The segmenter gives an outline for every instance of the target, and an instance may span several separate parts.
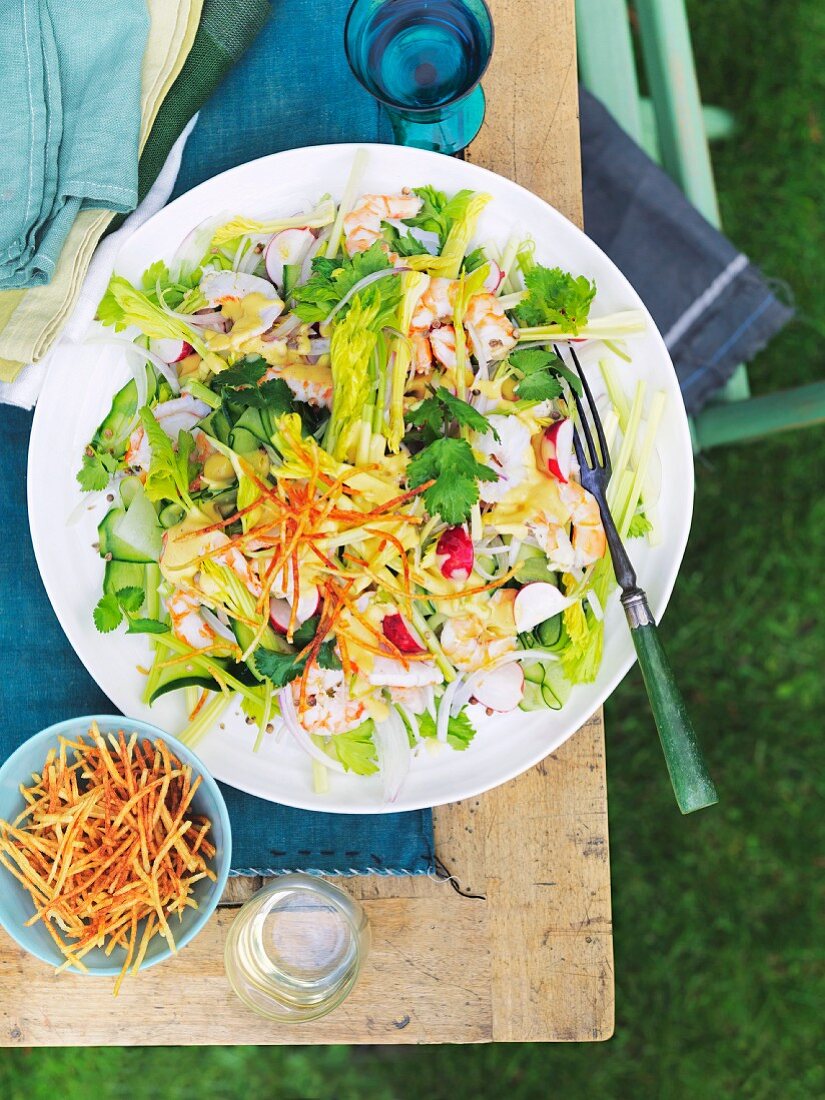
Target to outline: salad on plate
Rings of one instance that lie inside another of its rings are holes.
[[[573,391],[581,385],[557,351],[570,340],[604,378],[603,419],[614,459],[609,501],[622,536],[656,538],[655,438],[664,397],[624,391],[626,339],[644,330],[643,315],[633,310],[596,318],[597,288],[586,276],[537,263],[530,236],[514,237],[500,249],[477,230],[489,195],[465,190],[449,196],[426,184],[387,195],[361,194],[359,156],[340,203],[325,195],[312,209],[260,221],[223,214],[195,228],[170,261],[152,263],[137,286],[115,274],[96,314],[105,332],[92,341],[119,347],[132,374],[84,450],[78,476],[81,488],[111,505],[99,525],[97,548],[104,563],[102,596],[91,612],[98,630],[146,634],[151,642],[152,660],[142,667],[147,703],[171,691],[184,692],[190,721],[181,738],[193,745],[236,699],[259,736],[294,737],[311,759],[315,788],[323,791],[328,771],[382,776],[386,800],[394,800],[416,753],[467,750],[474,737],[473,715],[563,707],[573,686],[595,678],[602,654],[605,603],[615,582],[596,500],[579,483],[573,444]]]

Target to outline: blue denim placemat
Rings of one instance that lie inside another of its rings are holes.
[[[2,535],[0,542],[0,646],[5,656],[5,675],[0,700],[0,763],[29,736],[58,721],[75,715],[118,712],[87,673],[61,629],[42,586],[29,535],[26,501],[26,460],[32,413],[6,406],[0,414],[0,473],[5,487]],[[347,874],[409,874],[430,872],[434,866],[431,811],[361,816],[312,813],[272,804],[222,785],[232,824],[234,874],[275,874],[293,870]],[[55,517],[53,536],[59,542],[64,534],[64,518]]]

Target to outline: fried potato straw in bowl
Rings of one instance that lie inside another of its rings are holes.
[[[49,751],[41,773],[33,775],[32,785],[19,787],[27,806],[13,822],[0,822],[0,862],[27,888],[37,911],[26,924],[42,921],[66,960],[57,972],[71,966],[87,973],[82,957],[98,946],[109,956],[118,945],[127,952],[114,988],[115,995],[128,971],[138,972],[153,936],[162,935],[174,953],[176,945],[168,918],[177,915],[179,921],[187,907],[198,908],[191,889],[202,878],[217,879],[208,863],[217,849],[207,838],[212,823],[205,817],[191,812],[191,802],[203,778],[174,756],[162,740],[138,742],[137,733],[103,736],[95,723],[89,731],[89,740],[60,738],[59,749]]]

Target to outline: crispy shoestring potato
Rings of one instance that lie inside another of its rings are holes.
[[[37,911],[27,924],[42,922],[66,959],[57,972],[71,966],[87,972],[83,957],[95,947],[104,948],[107,956],[119,945],[127,952],[114,988],[115,995],[128,971],[138,972],[152,937],[162,934],[173,952],[176,948],[168,918],[177,915],[179,922],[186,907],[198,908],[191,890],[201,878],[217,879],[208,863],[217,849],[208,839],[211,821],[191,812],[191,802],[203,778],[173,755],[162,740],[138,742],[137,733],[103,736],[93,723],[88,740],[60,738],[59,749],[50,751],[41,773],[32,776],[32,785],[19,787],[27,806],[13,822],[0,822],[0,861],[28,890]]]

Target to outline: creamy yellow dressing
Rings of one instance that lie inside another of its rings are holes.
[[[263,309],[274,306],[278,299],[272,299],[261,293],[251,292],[239,300],[231,299],[222,302],[223,315],[235,321],[229,333],[223,333],[210,331],[205,334],[206,341],[211,350],[216,352],[250,350],[244,347],[245,343],[260,334]]]

